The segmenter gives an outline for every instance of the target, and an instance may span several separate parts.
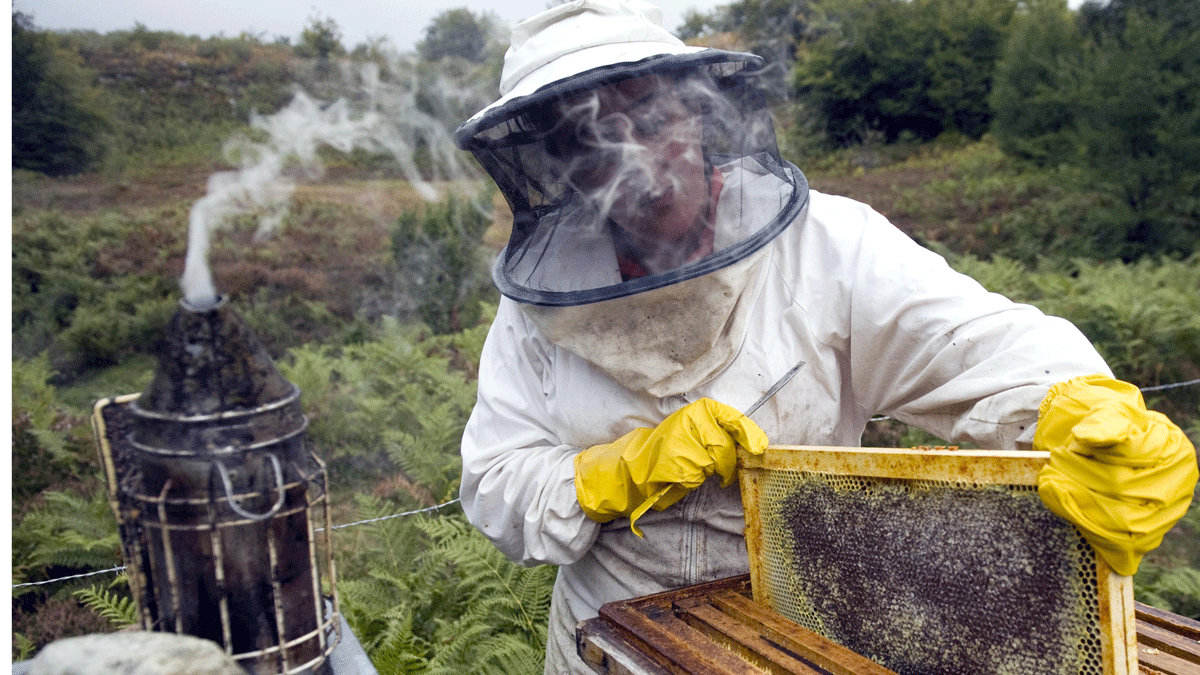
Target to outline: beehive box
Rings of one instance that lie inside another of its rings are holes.
[[[1045,508],[1035,491],[1036,474],[1048,459],[1047,453],[938,449],[915,450],[771,446],[763,456],[738,456],[754,599],[780,614],[902,675],[1126,675],[1138,672],[1131,579],[1112,573],[1074,527]]]

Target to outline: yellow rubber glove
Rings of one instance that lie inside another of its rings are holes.
[[[643,536],[635,522],[649,509],[663,510],[675,503],[714,474],[721,476],[723,488],[736,480],[736,445],[760,455],[768,444],[767,436],[754,422],[734,408],[710,399],[700,399],[671,414],[655,428],[639,428],[611,443],[590,447],[575,457],[576,490],[579,502],[588,517],[602,523],[628,515],[633,533]]]
[[[1186,513],[1198,478],[1196,450],[1180,429],[1163,414],[1147,410],[1137,387],[1099,374],[1080,377],[1052,386],[1039,408],[1039,420],[1033,443],[1036,450],[1050,451],[1050,461],[1038,474],[1038,493],[1051,511],[1076,525],[1110,567],[1119,574],[1130,576],[1136,572],[1142,556],[1159,545],[1165,533]]]

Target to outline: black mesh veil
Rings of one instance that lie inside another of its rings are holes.
[[[494,279],[501,293],[520,302],[546,306],[572,306],[621,297],[684,281],[731,265],[765,246],[797,218],[808,202],[808,184],[800,171],[779,157],[768,104],[757,74],[762,60],[753,55],[710,49],[687,54],[655,56],[641,61],[595,68],[481,112],[458,129],[456,140],[473,153],[499,186],[514,215],[513,232],[494,269]]]

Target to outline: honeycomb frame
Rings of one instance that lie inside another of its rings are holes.
[[[1024,575],[1007,573],[995,578],[966,575],[967,581],[988,589],[981,594],[998,597],[999,605],[985,603],[969,608],[995,616],[997,622],[1017,625],[1009,639],[1028,651],[999,652],[986,667],[970,663],[974,670],[999,674],[1052,672],[1040,662],[1030,667],[1031,654],[1053,653],[1054,672],[1075,675],[1133,675],[1138,672],[1132,580],[1111,571],[1073,527],[1046,510],[1036,495],[1036,475],[1049,459],[1047,452],[936,449],[845,448],[773,446],[760,456],[739,451],[739,477],[744,508],[752,590],[755,601],[800,624],[903,673],[956,672],[953,662],[943,670],[906,663],[907,656],[888,662],[897,651],[944,650],[929,658],[955,657],[957,648],[975,659],[983,651],[1007,648],[994,632],[984,632],[982,648],[969,647],[976,618],[942,627],[920,611],[873,617],[888,629],[849,633],[834,626],[849,623],[855,609],[830,609],[843,606],[833,596],[855,597],[853,584],[838,586],[820,572],[833,568],[812,562],[804,546],[837,547],[850,530],[822,539],[812,522],[858,512],[858,504],[908,508],[918,520],[948,506],[956,514],[960,504],[999,505],[985,525],[996,524],[996,532],[968,529],[990,546],[997,542],[1019,547],[1041,569],[1043,560],[1057,561],[1062,579],[1050,579],[1050,592],[1005,596],[994,589]],[[920,538],[909,546],[923,563],[924,551],[934,551],[933,575],[913,564],[905,579],[936,577],[939,561],[967,548],[936,542],[942,530],[913,523],[901,543]],[[1056,624],[1035,613],[1045,609],[1043,596],[1059,598],[1073,617]],[[926,587],[918,603],[937,602],[939,594],[956,593],[960,579],[952,584]],[[1060,658],[1057,650],[1037,651],[1038,644],[1062,645],[1072,641],[1073,656]],[[876,590],[887,573],[873,571],[856,577]],[[856,574],[851,564],[837,566],[840,577]],[[1015,599],[1022,604],[1008,613],[1003,602]],[[819,518],[799,518],[811,512],[819,504]],[[838,593],[808,592],[804,589],[839,589]],[[892,598],[914,593],[902,588]],[[900,647],[886,645],[887,638],[902,643]],[[805,554],[796,562],[796,549]]]

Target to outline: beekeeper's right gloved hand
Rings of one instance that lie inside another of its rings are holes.
[[[1051,511],[1076,525],[1105,561],[1120,575],[1134,575],[1143,555],[1159,545],[1165,533],[1186,513],[1198,478],[1196,451],[1182,431],[1163,414],[1147,410],[1136,386],[1099,374],[1080,377],[1052,386],[1040,406],[1038,424],[1033,443],[1035,449],[1050,451],[1050,462],[1038,473],[1038,493]]]
[[[575,457],[575,482],[578,499],[587,517],[602,523],[628,515],[633,533],[643,536],[635,521],[649,509],[663,510],[678,501],[714,474],[721,477],[724,488],[736,479],[736,445],[754,454],[761,454],[768,445],[767,436],[753,421],[734,408],[710,399],[700,399],[671,414],[656,427],[635,429],[614,442],[590,447]]]

